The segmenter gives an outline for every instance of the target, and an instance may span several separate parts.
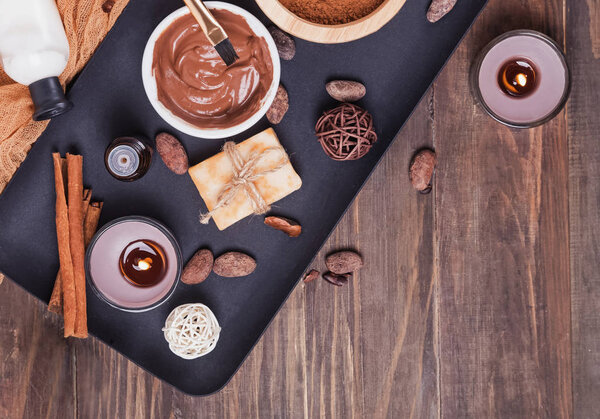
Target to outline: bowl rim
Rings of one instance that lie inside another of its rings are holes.
[[[313,42],[330,44],[347,42],[359,39],[369,35],[380,29],[396,15],[405,4],[407,0],[385,0],[374,10],[369,14],[359,19],[347,23],[335,25],[328,25],[311,22],[294,14],[277,0],[256,0],[256,2],[266,16],[275,24],[283,30],[297,37]]]
[[[273,66],[273,79],[268,91],[262,100],[261,107],[246,120],[236,125],[225,128],[200,128],[176,116],[158,100],[156,82],[152,69],[154,47],[158,38],[171,23],[178,18],[190,13],[187,5],[177,9],[165,17],[155,28],[148,39],[143,54],[141,69],[142,81],[146,95],[153,108],[166,123],[179,131],[194,137],[208,139],[221,139],[236,135],[252,127],[264,116],[274,100],[280,81],[281,68],[278,51],[273,39],[266,27],[251,13],[240,7],[229,3],[217,1],[205,1],[205,5],[210,9],[222,9],[230,11],[244,18],[247,22],[250,28],[256,35],[265,38]]]

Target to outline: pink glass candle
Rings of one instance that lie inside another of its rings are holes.
[[[570,86],[569,70],[564,55],[556,43],[545,35],[531,30],[516,30],[504,34],[495,39],[482,50],[474,64],[471,79],[472,86],[475,96],[483,107],[493,118],[506,125],[519,128],[527,128],[543,124],[558,114],[566,102]]]
[[[173,292],[180,276],[182,267],[182,259],[180,249],[171,232],[157,221],[146,217],[132,216],[117,219],[101,228],[90,243],[86,257],[86,265],[88,282],[97,296],[112,306],[123,310],[140,312],[152,309],[163,303]],[[127,256],[135,255],[135,251],[143,255],[136,259]],[[139,279],[129,277],[132,273],[141,275]],[[152,274],[148,281],[144,280],[143,274]],[[125,263],[133,266],[124,266]]]

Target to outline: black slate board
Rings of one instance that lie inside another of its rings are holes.
[[[263,217],[249,217],[220,233],[212,222],[207,227],[198,223],[198,211],[206,209],[189,176],[174,176],[155,155],[149,174],[137,182],[123,183],[111,178],[104,168],[103,153],[110,141],[117,136],[140,134],[152,138],[160,131],[172,132],[183,141],[194,164],[218,152],[224,141],[195,139],[170,129],[153,110],[144,93],[140,72],[142,55],[147,38],[160,20],[183,3],[175,0],[133,0],[69,92],[75,109],[51,122],[0,199],[0,270],[40,299],[48,302],[58,266],[54,219],[54,194],[51,152],[77,152],[84,155],[84,180],[94,191],[94,198],[106,201],[101,224],[121,216],[136,214],[154,217],[170,227],[180,243],[185,261],[200,247],[210,247],[216,254],[237,248],[256,257],[259,268],[247,279],[222,279],[212,276],[200,286],[179,285],[170,301],[154,310],[143,314],[122,313],[102,302],[88,289],[89,331],[142,367],[190,395],[205,395],[221,389],[231,378],[294,287],[303,272],[479,12],[487,0],[460,0],[452,13],[436,24],[427,23],[424,15],[431,0],[409,0],[397,16],[377,33],[356,42],[336,45],[320,45],[297,40],[297,54],[292,62],[282,62],[282,81],[290,95],[290,111],[275,129],[303,182],[303,188],[275,204],[272,212],[296,219],[303,225],[303,234],[296,240],[263,225]],[[355,162],[334,162],[325,156],[312,131],[319,114],[336,103],[325,94],[324,83],[337,77],[363,81],[369,91],[360,104],[373,114],[379,139],[367,157]],[[173,307],[190,302],[203,302],[212,308],[223,329],[216,350],[204,357],[189,362],[171,354],[160,330]],[[268,21],[253,1],[232,1],[258,16],[264,23]],[[242,140],[268,127],[265,119],[234,140]]]

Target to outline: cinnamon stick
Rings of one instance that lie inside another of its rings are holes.
[[[84,189],[83,192],[82,204],[83,220],[85,220],[91,201],[92,195],[92,189]]]
[[[85,218],[84,223],[84,243],[86,248],[87,248],[97,229],[103,205],[103,202],[92,202],[89,206],[88,212]]]
[[[64,314],[64,337],[72,336],[75,330],[76,306],[74,271],[71,257],[69,221],[67,203],[65,192],[64,172],[65,162],[58,153],[53,153],[53,160],[55,179],[56,203],[56,226],[62,287]]]
[[[102,203],[94,203],[91,202],[92,193],[92,189],[85,189],[83,195],[84,221],[84,238],[89,236],[89,240],[83,240],[86,248],[95,233],[99,219]],[[48,310],[57,314],[62,314],[63,309],[62,294],[62,279],[61,279],[60,270],[57,275],[53,290],[48,306]],[[94,206],[98,207],[99,204],[99,209],[97,208],[94,211],[96,212],[88,222],[90,215],[90,207]]]
[[[62,296],[62,280],[61,275],[59,269],[54,285],[50,300],[48,304],[48,310],[57,314],[62,314],[63,303]]]
[[[84,264],[85,254],[83,227],[83,219],[84,211],[82,198],[83,194],[83,179],[82,168],[83,160],[82,156],[78,155],[66,154],[67,163],[68,217],[70,246],[74,275],[76,303],[76,311],[75,328],[73,336],[83,338],[87,337],[88,333],[87,328],[86,297],[85,270]]]

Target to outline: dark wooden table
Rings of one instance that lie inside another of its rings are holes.
[[[8,279],[0,287],[0,417],[160,418],[216,417],[389,417],[472,418],[599,417],[600,403],[600,0],[490,0],[489,4],[320,254],[339,247],[357,246],[368,263],[351,285],[340,289],[321,282],[299,285],[245,364],[223,392],[204,398],[189,397],[152,377],[97,340],[62,340],[60,320]],[[574,81],[569,105],[555,120],[538,129],[515,131],[495,123],[472,102],[466,75],[476,53],[494,36],[516,28],[535,28],[555,38],[566,50]],[[434,147],[440,159],[432,195],[416,195],[407,180],[407,167],[413,151],[424,146]]]

